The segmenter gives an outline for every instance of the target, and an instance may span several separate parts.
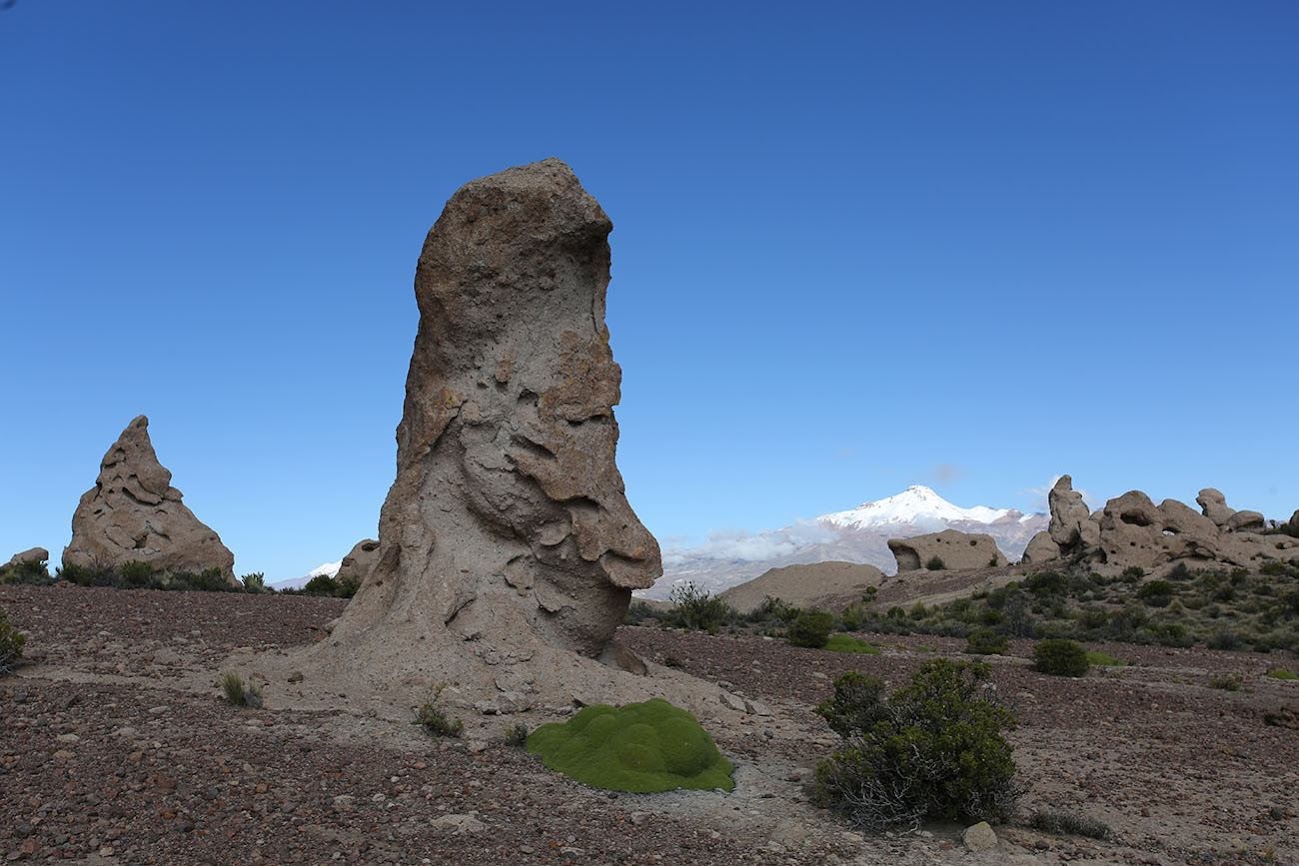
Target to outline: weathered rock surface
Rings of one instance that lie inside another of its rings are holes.
[[[769,570],[757,578],[724,591],[718,596],[740,612],[747,613],[760,606],[768,596],[798,607],[812,607],[833,608],[852,601],[859,601],[870,586],[878,587],[884,578],[883,572],[874,566],[854,563],[829,561],[814,564],[794,565]]]
[[[1201,489],[1195,501],[1200,505],[1203,515],[1211,520],[1219,527],[1225,527],[1230,519],[1236,512],[1226,504],[1225,496],[1219,490],[1212,488]]]
[[[1062,474],[1048,494],[1048,501],[1051,519],[1048,531],[1052,540],[1058,545],[1062,556],[1071,556],[1076,550],[1093,548],[1099,544],[1099,527],[1081,493],[1073,490],[1071,476]]]
[[[990,535],[965,533],[949,529],[941,532],[901,539],[889,539],[888,544],[896,559],[899,573],[927,568],[935,558],[942,560],[943,570],[962,570],[1003,566],[1009,563],[997,547],[995,541]]]
[[[1266,520],[1263,514],[1256,511],[1242,510],[1234,513],[1228,521],[1225,528],[1232,532],[1262,532],[1267,528]]]
[[[335,581],[341,584],[348,583],[362,584],[378,560],[379,541],[372,539],[363,539],[355,545],[341,561],[339,569],[335,576]]]
[[[200,571],[216,567],[233,583],[234,556],[212,529],[203,523],[183,504],[181,491],[171,486],[172,473],[160,464],[148,434],[148,418],[142,415],[132,421],[105,454],[95,486],[83,495],[72,519],[72,540],[62,555],[64,564],[117,566],[134,561],[145,562],[163,571]]]
[[[14,554],[5,566],[15,566],[25,562],[47,562],[49,558],[49,551],[41,547],[34,547],[27,550]]]
[[[621,370],[612,358],[605,318],[611,221],[563,162],[548,160],[469,182],[453,195],[425,241],[414,281],[420,317],[397,438],[397,475],[380,514],[378,559],[327,640],[284,660],[262,657],[267,670],[286,665],[305,672],[304,686],[325,683],[324,701],[346,692],[351,703],[367,693],[379,711],[409,713],[410,704],[444,683],[443,701],[488,712],[511,712],[597,702],[623,702],[671,693],[679,704],[715,705],[716,688],[665,668],[650,668],[648,677],[627,672],[636,663],[605,652],[629,605],[632,589],[649,587],[661,573],[659,545],[631,511],[615,461]]]
[[[1035,535],[1030,541],[1023,554],[1021,562],[1025,564],[1041,564],[1056,561],[1061,558],[1060,548],[1051,537],[1049,531],[1042,531]]]

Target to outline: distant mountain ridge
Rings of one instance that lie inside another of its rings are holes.
[[[666,599],[674,586],[688,582],[715,594],[777,567],[831,561],[871,564],[890,574],[896,572],[896,563],[886,544],[889,538],[904,538],[948,529],[992,535],[1001,551],[1013,562],[1019,559],[1032,536],[1049,525],[1049,516],[1042,513],[1026,514],[1012,508],[993,508],[981,505],[965,508],[953,504],[927,486],[915,485],[898,494],[778,529],[752,533],[721,534],[695,547],[670,549],[664,552],[665,575],[650,589],[636,594],[649,598]]]
[[[299,589],[303,587],[314,577],[324,575],[334,577],[341,567],[341,561],[337,562],[328,562],[321,565],[301,577],[274,582],[270,586],[276,590],[293,589]]]

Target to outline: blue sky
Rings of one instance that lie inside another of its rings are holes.
[[[189,504],[235,550],[238,570],[293,578],[371,534],[394,471],[394,438],[417,316],[410,282],[421,241],[449,195],[467,179],[552,155],[567,160],[615,221],[609,321],[624,376],[620,461],[633,505],[660,539],[698,538],[712,530],[773,527],[928,482],[958,504],[1034,506],[1038,489],[1064,471],[1097,500],[1134,488],[1190,501],[1201,486],[1220,486],[1234,504],[1286,518],[1299,504],[1295,372],[1299,351],[1299,10],[1293,2],[944,2],[749,4],[414,3],[18,3],[0,14],[0,398],[7,410],[0,455],[0,552],[67,543],[71,514],[108,446],[134,414],[148,413],[155,445]]]

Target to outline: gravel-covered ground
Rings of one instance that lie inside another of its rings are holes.
[[[18,861],[122,864],[331,863],[541,864],[900,863],[971,862],[954,827],[929,827],[919,833],[862,838],[806,804],[798,779],[835,741],[809,708],[828,694],[834,675],[855,668],[898,682],[933,653],[957,653],[963,643],[939,638],[874,636],[884,655],[851,657],[789,647],[780,642],[628,628],[622,638],[646,658],[668,661],[775,707],[776,717],[713,733],[739,766],[735,794],[611,795],[548,774],[533,758],[481,732],[460,741],[431,740],[417,728],[348,715],[275,709],[271,687],[266,710],[237,709],[220,701],[215,683],[221,663],[233,650],[295,645],[317,639],[346,602],[306,597],[0,586],[0,607],[29,637],[30,664],[0,682],[0,857]],[[1268,666],[1296,662],[1274,656],[1118,646],[1101,647],[1130,665],[1073,682],[1037,675],[1019,659],[993,659],[998,690],[1018,710],[1022,726],[1013,734],[1028,806],[1081,811],[1108,822],[1121,836],[1118,844],[1049,837],[1019,827],[999,828],[1005,847],[990,863],[1299,862],[1299,731],[1263,725],[1264,711],[1299,702],[1299,685],[1262,677]],[[1210,689],[1210,678],[1227,670],[1243,674],[1244,691]]]

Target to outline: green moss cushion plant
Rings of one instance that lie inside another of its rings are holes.
[[[880,650],[871,644],[850,635],[840,633],[831,636],[825,645],[824,649],[835,652],[859,654],[879,654]]]
[[[541,757],[546,767],[591,786],[611,790],[646,793],[680,789],[733,789],[733,764],[719,753],[714,741],[691,714],[659,698],[620,707],[595,705],[584,708],[567,722],[542,725],[527,738],[527,750]]]

